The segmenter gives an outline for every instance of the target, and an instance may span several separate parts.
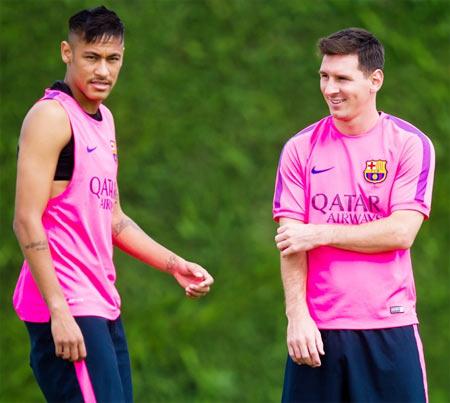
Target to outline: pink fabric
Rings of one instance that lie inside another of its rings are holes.
[[[423,346],[421,340],[418,330],[417,325],[415,325],[414,328],[415,337],[417,345],[419,357],[420,362],[422,371],[424,385],[424,389],[426,398],[426,403],[428,403],[429,399],[428,398],[428,388],[427,381],[426,368],[425,363]]]
[[[78,362],[74,362],[76,374],[80,387],[83,397],[85,403],[96,403],[96,399],[89,375],[87,367],[85,360]]]
[[[340,133],[334,125],[331,117],[327,117],[307,128],[289,140],[283,149],[278,169],[274,196],[273,217],[277,222],[282,216],[308,223],[357,225],[385,217],[397,210],[416,210],[429,217],[434,169],[434,152],[430,140],[411,124],[381,112],[377,124],[369,131],[356,136],[348,136]],[[330,247],[321,247],[308,252],[308,267],[307,300],[312,317],[321,329],[366,329],[394,327],[418,323],[415,308],[416,296],[409,249],[376,254],[366,254],[342,250]]]
[[[75,162],[72,179],[64,192],[48,202],[42,217],[42,222],[46,232],[55,270],[59,281],[73,316],[93,315],[115,320],[120,314],[120,298],[115,286],[116,275],[113,260],[112,232],[111,228],[112,210],[116,197],[117,160],[114,123],[110,111],[101,104],[100,109],[103,118],[100,122],[88,116],[74,99],[60,91],[46,90],[44,98],[57,100],[67,112],[73,130]],[[20,319],[33,322],[47,322],[50,317],[48,309],[34,281],[27,262],[25,260],[13,296],[14,307]]]

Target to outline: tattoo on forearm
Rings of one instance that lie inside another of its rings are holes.
[[[126,227],[131,226],[134,228],[142,231],[140,227],[132,220],[128,218],[122,220],[116,224],[114,224],[112,228],[114,238],[115,237],[117,237]]]
[[[166,266],[167,271],[172,272],[174,269],[177,263],[177,258],[176,256],[172,254],[167,261]]]
[[[28,250],[31,249],[36,251],[40,251],[47,250],[48,248],[48,244],[46,240],[41,240],[43,241],[38,241],[32,242],[28,244],[24,245],[24,249]]]

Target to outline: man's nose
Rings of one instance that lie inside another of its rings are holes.
[[[109,71],[108,68],[106,60],[102,59],[96,64],[95,74],[99,76],[104,77],[108,76]]]
[[[327,96],[333,95],[339,92],[339,89],[334,80],[328,80],[328,81],[325,86],[324,90],[324,94]]]

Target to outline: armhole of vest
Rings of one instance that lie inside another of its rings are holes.
[[[66,108],[64,104],[61,100],[53,98],[46,98],[49,100],[54,100],[58,102],[64,110],[69,120],[69,123],[74,144],[73,149],[73,156],[74,162],[73,167],[72,176],[67,186],[62,193],[48,200],[47,206],[50,206],[56,204],[61,200],[65,198],[70,191],[76,178],[78,170],[78,160],[77,156],[78,142],[77,135],[76,135],[72,124],[72,120],[69,112]],[[40,100],[46,100],[44,97]]]

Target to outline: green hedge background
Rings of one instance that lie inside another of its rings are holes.
[[[124,66],[117,86],[107,103],[115,115],[119,150],[121,201],[126,212],[157,240],[188,259],[198,261],[212,272],[217,281],[211,294],[201,301],[190,301],[171,278],[140,263],[117,251],[115,257],[133,368],[136,402],[279,402],[286,354],[284,309],[277,251],[272,240],[277,226],[271,220],[271,205],[277,161],[283,144],[296,132],[328,113],[318,88],[318,68],[321,63],[314,46],[318,38],[345,27],[358,26],[373,31],[386,46],[385,84],[379,96],[379,109],[410,121],[431,137],[436,149],[437,163],[432,218],[424,224],[413,248],[419,314],[427,362],[431,402],[450,402],[449,377],[449,209],[447,204],[450,179],[449,150],[449,73],[450,3],[446,1],[293,1],[235,0],[163,1],[107,1],[103,3],[117,12],[126,24],[126,49]],[[1,182],[0,296],[1,308],[0,402],[43,402],[28,364],[28,336],[11,308],[11,296],[23,259],[11,229],[14,197],[16,147],[22,119],[29,108],[54,80],[63,78],[65,69],[59,54],[59,42],[66,37],[66,19],[80,9],[99,4],[80,0],[0,0],[1,75],[0,146]]]

